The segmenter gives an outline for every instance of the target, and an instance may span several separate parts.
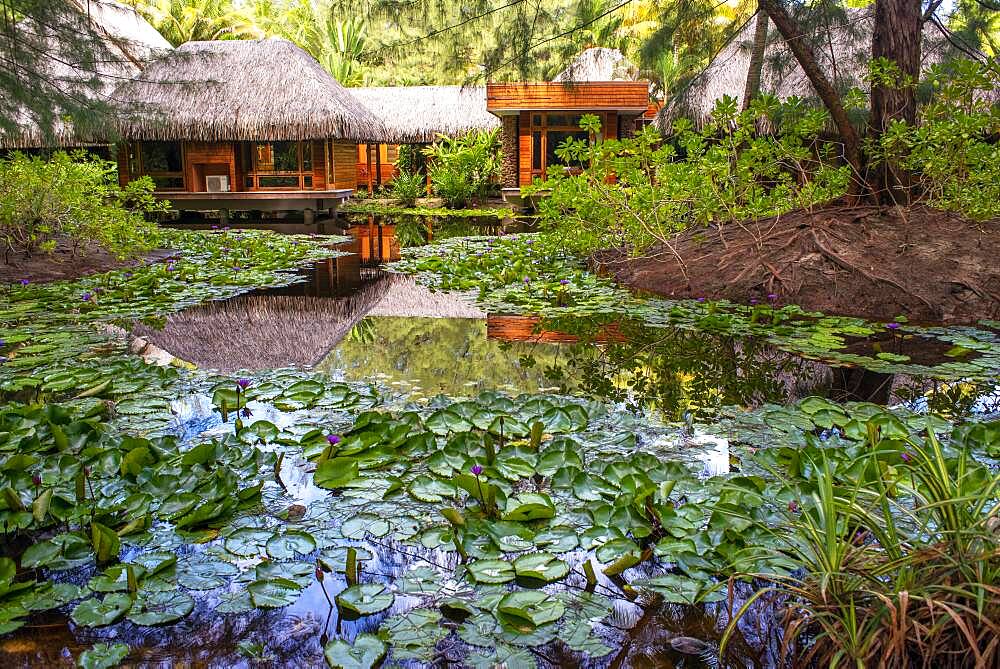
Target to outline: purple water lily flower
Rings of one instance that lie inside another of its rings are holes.
[[[901,459],[905,462],[910,462],[912,458],[910,454],[908,452],[905,452],[901,453]]]
[[[9,361],[9,358],[6,356],[0,356],[0,365]]]
[[[21,278],[20,283],[22,286],[26,286],[29,285],[30,281],[27,279],[22,279]]]
[[[234,266],[233,269],[235,271],[240,271],[241,269],[241,267],[239,266]]]
[[[778,295],[773,293],[767,294],[767,298],[770,302],[774,302],[778,300]]]
[[[240,412],[243,418],[249,418],[253,415],[251,411],[248,407],[244,407]]]
[[[698,297],[696,300],[697,302],[702,303],[706,302],[706,298],[704,297]]]
[[[32,481],[35,487],[39,487],[42,483],[42,479],[40,475],[36,473],[32,477]]]
[[[529,277],[525,277],[524,280],[523,280],[526,285],[530,283],[530,279]]]
[[[133,275],[133,273],[131,272],[127,272],[123,274],[125,278],[131,278]]]
[[[564,286],[569,284],[571,282],[567,279],[561,279],[560,282],[560,284]]]
[[[245,390],[251,385],[251,381],[246,378],[241,378],[236,381],[237,386],[244,390]]]
[[[340,436],[333,434],[329,434],[326,439],[330,445],[334,445],[338,444],[341,440]]]
[[[471,473],[478,477],[483,472],[483,468],[480,464],[476,464],[471,467]]]
[[[751,298],[749,301],[750,305],[757,305],[759,301],[759,300],[755,298]]]
[[[890,322],[885,325],[886,328],[893,331],[898,330],[900,327],[899,323],[895,322]]]
[[[84,292],[81,297],[82,301],[86,302],[90,302],[91,301],[93,296],[92,293],[88,292]]]

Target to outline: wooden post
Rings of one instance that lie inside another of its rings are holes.
[[[381,151],[382,145],[377,143],[375,147],[376,157],[376,177],[377,183],[380,188],[382,187],[381,158]]]
[[[373,196],[373,181],[372,166],[371,145],[367,143],[366,144],[367,171],[368,175],[367,182],[369,197]]]

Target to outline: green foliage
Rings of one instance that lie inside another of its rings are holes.
[[[417,199],[425,195],[425,179],[424,175],[414,172],[401,171],[393,179],[391,183],[390,193],[392,198],[399,200],[402,206],[407,207],[414,207]]]
[[[133,181],[123,188],[118,185],[115,163],[89,158],[83,153],[56,152],[49,158],[14,153],[10,158],[0,161],[0,229],[4,254],[52,250],[59,239],[68,237],[76,245],[95,242],[121,257],[134,254],[147,248],[157,234],[155,226],[145,221],[145,215],[166,208],[152,198],[153,184],[149,177]]]
[[[440,134],[438,141],[423,150],[429,161],[428,167],[434,192],[445,200],[448,208],[464,208],[474,196],[484,198],[490,185],[499,174],[501,163],[499,128],[487,131],[478,130],[457,138],[450,138]]]
[[[997,69],[970,60],[957,60],[931,67],[925,78],[932,88],[931,100],[919,109],[918,123],[912,126],[900,121],[893,122],[875,145],[870,144],[868,150],[874,160],[895,163],[915,177],[915,196],[933,206],[955,211],[974,219],[985,220],[1000,216],[1000,149],[995,141],[1000,129],[1000,106],[990,99],[1000,85],[1000,73]]]
[[[1000,553],[997,549],[997,532],[1000,527],[1000,480],[990,468],[981,464],[974,450],[985,445],[991,451],[1000,443],[1000,431],[995,423],[956,428],[945,443],[937,437],[931,420],[923,434],[911,432],[900,422],[877,415],[852,426],[846,414],[838,421],[862,448],[824,448],[811,439],[803,450],[776,449],[760,459],[787,487],[774,498],[788,501],[785,521],[771,526],[775,548],[804,569],[804,574],[759,575],[773,584],[748,601],[741,614],[760,596],[774,589],[793,598],[797,604],[784,610],[785,647],[828,667],[840,662],[860,667],[876,656],[888,667],[905,667],[916,656],[928,666],[957,666],[951,658],[975,659],[975,666],[995,666],[1000,654],[993,640],[1000,625]],[[739,621],[740,614],[730,624],[728,634]],[[735,517],[747,518],[741,511],[732,510]]]
[[[541,199],[538,206],[543,228],[573,252],[588,253],[601,248],[627,247],[635,254],[687,227],[767,216],[825,201],[846,191],[847,170],[836,165],[832,147],[815,141],[827,120],[824,112],[806,107],[800,100],[779,101],[766,95],[755,99],[749,110],[740,112],[737,101],[727,96],[716,102],[712,122],[698,132],[688,121],[676,121],[673,134],[666,143],[651,126],[629,139],[587,141],[569,139],[556,152],[566,163],[583,168],[581,174],[569,174],[560,168],[551,168],[546,182],[537,181],[526,193],[551,191],[551,196]],[[780,118],[776,135],[762,135],[756,131],[760,123],[774,123]],[[581,125],[595,137],[598,129],[595,117],[585,117]]]

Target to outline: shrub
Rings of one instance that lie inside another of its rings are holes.
[[[537,181],[523,192],[551,190],[551,196],[541,199],[538,205],[542,228],[555,234],[569,250],[586,253],[603,248],[627,247],[638,254],[654,243],[668,241],[673,234],[689,226],[772,215],[831,199],[846,191],[848,169],[837,165],[834,147],[815,141],[826,121],[826,113],[792,101],[782,103],[770,96],[757,97],[749,110],[740,113],[737,101],[727,96],[716,102],[712,122],[699,131],[685,118],[674,123],[674,134],[667,143],[654,128],[648,127],[633,137],[620,140],[589,141],[570,139],[555,151],[566,164],[583,167],[581,174],[571,174],[561,166],[550,167],[546,181]],[[585,115],[580,125],[595,137],[601,128],[598,117]],[[773,123],[780,117],[777,133],[763,136],[757,132],[758,123]]]
[[[398,200],[405,206],[413,206],[418,198],[422,196],[425,192],[425,177],[421,174],[402,171],[392,179],[390,191],[392,197]]]
[[[785,597],[783,649],[791,654],[798,645],[797,666],[908,667],[996,667],[1000,661],[1000,540],[1000,478],[973,454],[978,450],[995,450],[1000,441],[1000,423],[973,424],[956,427],[948,443],[942,443],[929,427],[924,435],[904,434],[891,423],[874,419],[867,424],[867,444],[847,457],[836,447],[822,447],[814,442],[800,453],[778,453],[774,462],[808,474],[808,479],[788,486],[778,499],[790,499],[785,521],[769,531],[774,541],[760,557],[778,556],[801,568],[785,575],[755,574],[773,586],[759,590],[730,622],[722,645],[754,600],[776,591]]]
[[[473,196],[485,197],[492,181],[499,175],[501,163],[499,128],[488,131],[475,131],[458,138],[450,138],[440,134],[438,141],[424,149],[425,156],[430,159],[428,167],[435,193],[446,200],[447,206],[454,208],[464,207]]]
[[[47,158],[16,153],[0,163],[0,229],[5,257],[14,252],[33,253],[51,251],[60,238],[70,239],[76,247],[88,243],[96,243],[120,257],[129,256],[148,248],[149,242],[155,235],[156,227],[145,219],[145,213],[165,210],[165,204],[156,202],[152,195],[154,184],[148,177],[131,182],[123,188],[118,185],[115,163],[87,157],[82,151],[71,154],[58,152]]]

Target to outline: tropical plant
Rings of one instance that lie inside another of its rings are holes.
[[[231,0],[137,0],[134,4],[150,21],[159,32],[175,47],[189,41],[260,38],[266,34],[246,13],[235,7]]]
[[[789,500],[784,523],[768,523],[775,542],[768,551],[801,566],[802,571],[754,574],[772,585],[753,594],[729,624],[727,636],[757,599],[776,592],[785,597],[783,649],[805,665],[869,667],[995,667],[1000,657],[996,640],[1000,626],[1000,479],[972,456],[974,448],[995,449],[1000,442],[1000,425],[995,423],[955,428],[947,445],[936,436],[932,420],[923,435],[908,433],[899,422],[880,416],[867,422],[864,448],[838,455],[811,438],[808,448],[795,454],[784,449],[768,458],[771,472],[789,483],[776,499]],[[787,477],[804,475],[806,480],[792,481]]]
[[[149,242],[156,237],[155,227],[146,221],[145,214],[164,210],[166,204],[156,202],[152,195],[154,184],[148,177],[132,181],[124,187],[118,186],[116,164],[90,157],[82,152],[71,154],[56,152],[50,158],[14,153],[10,158],[0,161],[0,232],[5,256],[13,252],[51,251],[60,239],[68,239],[77,247],[93,242],[120,256],[131,255],[148,247]]]
[[[655,242],[665,242],[685,227],[771,215],[831,199],[846,190],[847,171],[837,164],[834,149],[815,142],[826,121],[825,113],[792,100],[783,103],[768,95],[757,98],[748,110],[740,113],[736,100],[727,96],[716,103],[712,122],[699,131],[684,119],[675,123],[671,142],[664,143],[658,132],[650,126],[630,139],[586,141],[570,139],[555,151],[565,163],[580,166],[580,174],[571,174],[560,168],[550,169],[547,181],[537,181],[524,192],[552,191],[538,206],[542,227],[572,251],[586,253],[601,248],[627,247],[638,254]],[[782,119],[776,135],[759,135],[757,123]],[[596,138],[600,127],[598,117],[585,116],[580,125]]]
[[[392,197],[400,201],[403,206],[414,206],[417,199],[423,196],[425,192],[425,178],[423,174],[400,171],[393,179],[390,185],[390,192]]]
[[[437,141],[424,149],[424,154],[429,160],[429,169],[434,192],[445,199],[450,208],[463,208],[473,196],[484,198],[490,185],[499,174],[501,161],[499,129],[474,131],[457,138],[439,135]]]

